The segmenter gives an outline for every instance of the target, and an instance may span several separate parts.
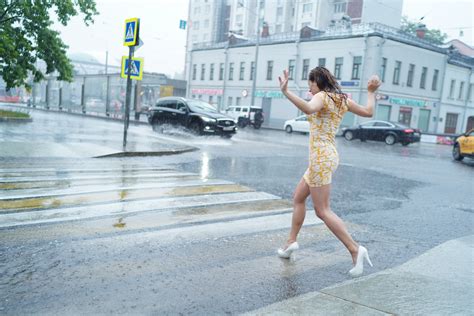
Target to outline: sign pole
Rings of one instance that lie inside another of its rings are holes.
[[[127,141],[127,132],[129,125],[130,108],[131,96],[132,83],[131,76],[132,60],[134,52],[134,46],[130,46],[129,49],[129,54],[127,72],[127,76],[126,97],[125,108],[124,129],[123,145],[123,149],[125,152]]]

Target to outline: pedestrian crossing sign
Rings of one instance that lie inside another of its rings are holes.
[[[133,79],[138,80],[142,80],[143,74],[143,69],[144,59],[142,58],[132,58],[132,62],[130,66],[130,78]],[[122,59],[122,64],[121,77],[125,79],[126,79],[128,74],[129,60],[128,56],[123,56]]]
[[[135,46],[138,44],[139,38],[139,34],[138,36],[139,30],[139,18],[133,18],[125,20],[125,24],[124,45],[125,46]]]

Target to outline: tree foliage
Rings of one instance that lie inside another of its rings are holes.
[[[435,44],[439,45],[443,44],[446,40],[448,36],[446,33],[442,33],[440,30],[434,29],[426,29],[425,38],[424,36],[425,39],[430,41]],[[420,25],[421,24],[413,21],[410,21],[407,17],[403,17],[402,20],[401,26],[401,30],[409,34],[416,36],[416,31],[419,27]]]
[[[55,14],[59,22],[63,25],[67,25],[71,17],[82,13],[85,25],[93,24],[93,16],[98,14],[96,7],[95,0],[0,0],[0,75],[6,83],[8,89],[21,86],[30,87],[28,78],[31,74],[35,83],[44,78],[44,74],[36,67],[37,60],[43,60],[46,65],[46,75],[58,71],[58,80],[71,81],[73,76],[73,69],[66,54],[67,47],[61,39],[59,33],[51,28],[53,23],[50,16]]]

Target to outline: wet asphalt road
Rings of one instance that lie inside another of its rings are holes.
[[[198,147],[199,151],[173,156],[159,157],[92,159],[83,157],[71,149],[65,156],[59,153],[29,157],[5,157],[0,159],[4,186],[9,177],[16,186],[22,176],[28,184],[39,183],[39,187],[22,190],[0,190],[2,196],[62,193],[64,197],[56,197],[46,212],[36,207],[32,198],[22,210],[5,200],[2,214],[11,214],[11,219],[2,216],[1,221],[20,225],[0,228],[0,294],[0,311],[5,314],[47,313],[56,314],[112,313],[129,314],[238,314],[349,279],[350,258],[343,247],[315,217],[308,200],[307,220],[299,240],[301,249],[290,262],[275,257],[275,251],[286,239],[290,222],[289,203],[272,196],[291,200],[293,190],[307,167],[307,136],[276,131],[244,129],[231,140],[214,137],[197,138],[179,131],[156,135],[147,125],[131,129],[135,137]],[[337,138],[341,164],[333,179],[332,208],[346,222],[354,238],[369,249],[374,266],[366,271],[371,273],[396,266],[447,240],[473,234],[474,190],[474,161],[466,159],[463,163],[452,162],[449,146],[425,144],[387,146],[383,143],[348,141]],[[35,112],[35,123],[28,128],[12,127],[0,129],[0,140],[23,142],[40,133],[48,148],[69,144],[71,137],[86,146],[92,138],[96,145],[104,134],[109,138],[120,132],[121,124],[48,113]],[[87,192],[100,189],[120,193],[120,204],[113,206],[104,194],[94,196]],[[145,182],[153,188],[154,201],[140,196],[127,200],[127,195],[145,191]],[[197,207],[192,200],[199,194],[208,194],[198,200],[208,197],[214,202]],[[212,204],[221,198],[237,200],[232,204]],[[67,213],[68,217],[56,224],[47,221]],[[173,191],[179,184],[187,183],[182,192]],[[76,199],[69,196],[71,192],[85,192]],[[31,181],[52,176],[55,180],[35,182]],[[41,214],[40,221],[33,223],[34,214]],[[91,126],[101,127],[99,136]],[[190,190],[192,184],[204,192]],[[59,179],[67,179],[66,185],[59,183]],[[62,121],[54,129],[54,121]],[[68,202],[74,205],[54,205]]]

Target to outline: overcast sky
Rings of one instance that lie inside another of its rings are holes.
[[[186,31],[179,29],[179,19],[187,20],[189,0],[96,0],[99,15],[95,17],[95,23],[87,28],[79,17],[75,17],[65,28],[59,25],[55,26],[61,32],[63,40],[69,47],[69,53],[87,53],[105,63],[106,51],[109,51],[109,64],[120,65],[121,55],[128,55],[128,49],[122,45],[125,19],[138,16],[141,20],[140,35],[145,44],[134,55],[145,58],[145,70],[164,73],[172,76],[184,70]],[[474,0],[404,0],[403,15],[407,16],[412,20],[418,20],[424,16],[423,22],[430,28],[440,29],[449,35],[449,39],[458,38],[472,46],[474,42],[473,28],[474,24]],[[465,34],[460,36],[460,30]]]

